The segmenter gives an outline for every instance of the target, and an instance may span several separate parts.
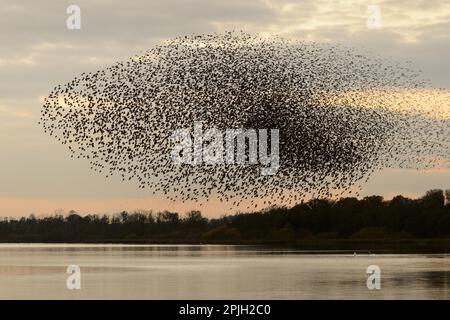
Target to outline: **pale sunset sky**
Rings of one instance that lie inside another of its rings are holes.
[[[274,34],[293,39],[343,43],[385,56],[396,61],[410,61],[435,88],[450,89],[450,0],[395,0],[373,1],[297,0],[150,0],[141,1],[45,0],[39,1],[1,0],[0,8],[0,216],[20,216],[34,213],[38,215],[51,214],[57,209],[75,210],[81,213],[111,213],[126,209],[176,210],[182,213],[198,207],[191,203],[174,203],[152,195],[149,190],[138,189],[134,183],[123,182],[118,177],[108,178],[91,171],[89,161],[71,158],[66,148],[44,133],[38,122],[43,99],[55,85],[68,82],[83,72],[95,71],[143,52],[166,39],[192,33],[199,34],[232,30],[242,30],[251,34],[270,35]],[[450,188],[450,168],[444,167],[426,171],[391,169],[376,173],[364,186],[363,195],[379,194],[389,198],[396,194],[418,196],[433,188]],[[66,8],[73,3],[81,8],[81,30],[68,30],[66,26]],[[381,29],[367,29],[367,5],[378,5],[381,11]],[[213,199],[201,209],[206,216],[217,216],[232,212]],[[444,91],[443,104],[450,100]]]

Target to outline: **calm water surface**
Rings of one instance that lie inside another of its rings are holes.
[[[7,299],[363,299],[450,299],[450,255],[419,255],[339,254],[327,253],[313,254],[300,251],[251,246],[181,245],[144,245],[140,246],[116,245],[55,245],[33,244],[0,244],[0,299]],[[370,291],[366,285],[366,267],[375,264],[381,268],[382,290]],[[67,267],[75,264],[81,268],[81,290],[70,290],[66,289]]]

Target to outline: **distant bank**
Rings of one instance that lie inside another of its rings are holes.
[[[90,244],[99,245],[103,244],[132,245],[214,245],[259,246],[269,248],[292,249],[297,254],[321,254],[325,253],[366,255],[375,254],[450,254],[450,239],[400,239],[396,240],[388,239],[361,240],[341,239],[315,239],[292,241],[268,241],[248,240],[244,241],[228,240],[219,240],[206,242],[193,240],[187,241],[148,239],[107,239],[100,241],[91,241],[87,242],[79,241],[72,242],[68,241],[63,242],[53,241],[41,242],[43,241],[21,241],[12,243],[7,241],[1,241],[0,243],[17,244],[28,244],[32,243],[41,244]]]
[[[429,190],[422,198],[410,199],[399,195],[388,201],[379,196],[372,196],[361,199],[353,198],[342,198],[338,200],[324,199],[315,199],[290,207],[270,207],[258,212],[244,213],[213,219],[204,218],[200,211],[191,211],[182,216],[178,212],[142,210],[130,213],[124,211],[114,215],[80,214],[74,211],[43,217],[3,218],[0,222],[0,243],[110,243],[133,244],[222,244],[245,245],[266,245],[291,247],[302,250],[334,250],[375,252],[430,253],[450,253],[450,191],[437,190]]]

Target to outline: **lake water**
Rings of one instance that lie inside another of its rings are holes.
[[[190,245],[85,245],[0,244],[0,299],[7,299],[363,299],[450,299],[450,255],[421,255],[335,254],[331,252],[315,254],[292,250],[250,246]],[[81,272],[81,290],[67,290],[66,281],[69,276],[66,272],[68,265],[79,265]],[[381,290],[368,290],[366,269],[369,265],[378,265],[381,269]]]

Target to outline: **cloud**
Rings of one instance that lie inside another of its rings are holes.
[[[144,51],[166,38],[193,33],[208,33],[233,29],[262,34],[276,34],[299,39],[342,42],[401,61],[411,60],[414,67],[423,70],[423,74],[436,86],[450,88],[450,43],[450,2],[439,0],[381,0],[376,2],[382,10],[382,30],[366,30],[367,6],[374,1],[314,0],[256,0],[252,1],[230,0],[139,0],[128,3],[117,0],[76,0],[82,11],[82,30],[70,31],[65,26],[67,6],[75,2],[46,0],[38,1],[16,0],[2,0],[0,4],[0,94],[0,147],[2,151],[0,158],[0,196],[47,196],[62,197],[75,194],[82,200],[90,196],[130,196],[141,195],[130,185],[92,175],[87,164],[68,159],[64,149],[56,146],[42,134],[37,125],[37,120],[42,103],[38,97],[46,96],[55,84],[68,82],[82,71],[94,71]],[[380,174],[368,188],[375,193],[411,190],[419,194],[448,180],[448,174],[423,180],[423,175],[406,173],[395,175],[395,184],[389,175]]]
[[[8,107],[0,104],[0,117],[1,115],[4,120],[4,116],[16,118],[30,118],[34,116],[30,113],[30,112],[18,110],[14,110],[14,108]]]

